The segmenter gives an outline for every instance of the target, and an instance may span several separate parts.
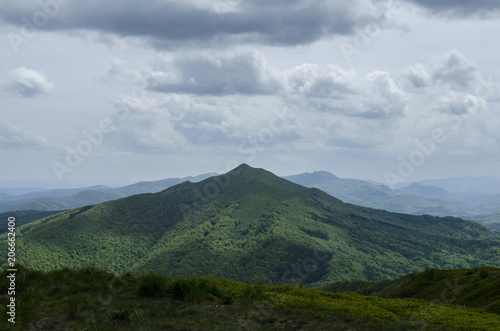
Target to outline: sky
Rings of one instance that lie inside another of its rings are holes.
[[[71,187],[98,184],[117,185],[213,172],[225,172],[243,162],[282,175],[325,170],[338,176],[373,180],[391,186],[407,182],[457,176],[500,176],[500,75],[498,34],[500,30],[500,0],[411,0],[397,1],[375,0],[273,0],[183,0],[102,1],[49,0],[25,1],[5,0],[0,5],[0,186],[43,185],[53,187]]]

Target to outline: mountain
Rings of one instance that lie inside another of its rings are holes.
[[[352,179],[343,179],[324,171],[308,173],[284,177],[293,182],[308,187],[316,187],[337,198],[345,202],[373,208],[388,210],[388,211],[412,214],[439,214],[440,216],[453,215],[456,211],[456,207],[452,205],[448,205],[440,201],[434,201],[410,195],[404,191],[394,190],[384,185],[371,183],[360,180]]]
[[[16,196],[28,193],[45,191],[49,189],[38,188],[18,187],[13,187],[11,188],[0,188],[0,195],[3,194],[7,194],[12,196]],[[0,185],[2,185],[2,183],[0,180]]]
[[[0,193],[0,201],[9,201],[15,198],[11,195],[7,193]]]
[[[456,201],[461,199],[459,197],[441,188],[436,187],[432,186],[423,185],[419,183],[414,182],[407,186],[398,189],[397,191],[402,192],[409,195],[426,199],[431,199],[441,201]]]
[[[314,172],[285,177],[295,183],[309,187],[316,187],[343,201],[368,207],[382,209],[389,211],[419,215],[427,214],[437,216],[454,216],[468,219],[483,223],[493,230],[497,230],[500,223],[500,194],[479,194],[466,196],[462,193],[451,193],[442,188],[415,183],[401,187],[395,190],[383,185],[352,179],[343,179],[327,172]]]
[[[48,190],[40,192],[34,192],[17,196],[4,196],[0,195],[0,212],[30,210],[51,211],[72,209],[88,205],[96,204],[107,201],[143,193],[157,193],[171,186],[187,181],[199,181],[215,174],[213,173],[200,175],[195,177],[176,178],[154,181],[142,182],[118,188],[112,188],[105,186],[98,186],[70,189],[62,189]]]
[[[123,195],[123,197],[145,193],[156,193],[164,190],[174,185],[179,184],[186,181],[194,182],[198,182],[205,179],[210,177],[216,175],[215,173],[208,173],[192,177],[191,176],[182,178],[173,178],[155,181],[151,181],[141,182],[111,190],[113,192]]]
[[[460,192],[466,195],[489,194],[500,194],[500,179],[495,177],[485,176],[480,177],[456,177],[443,179],[433,180],[426,180],[420,181],[420,184],[425,185],[433,186],[441,188],[453,193]]]
[[[79,208],[54,215],[18,228],[17,244],[19,248],[17,260],[28,267],[45,270],[67,267],[94,266],[115,272],[153,270],[175,277],[195,275],[215,275],[236,280],[256,282],[262,280],[270,284],[285,283],[324,284],[339,280],[357,279],[376,280],[399,277],[404,274],[429,268],[466,268],[484,265],[500,266],[500,235],[490,231],[478,223],[451,217],[418,216],[394,213],[357,206],[343,202],[318,189],[300,186],[262,169],[256,169],[244,164],[226,174],[209,178],[197,183],[185,182],[158,193],[138,195]],[[4,251],[8,244],[1,242]]]
[[[64,204],[58,203],[58,200],[77,194],[84,191],[100,192],[111,189],[111,188],[104,186],[91,186],[93,187],[88,187],[68,189],[57,189],[26,193],[16,196],[11,195],[7,198],[0,195],[0,212],[16,211],[23,210],[41,210],[45,211],[52,210],[59,210],[68,209]],[[76,207],[69,207],[74,208]]]

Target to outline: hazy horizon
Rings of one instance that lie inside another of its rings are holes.
[[[226,173],[224,172],[207,171],[202,173],[191,174],[186,176],[166,176],[161,178],[149,179],[134,181],[110,181],[105,180],[101,182],[99,181],[86,181],[82,180],[70,181],[65,181],[61,182],[52,180],[30,179],[16,180],[0,180],[0,194],[2,190],[15,189],[28,189],[39,190],[65,189],[80,188],[98,186],[106,186],[114,188],[135,184],[141,182],[151,182],[164,180],[168,179],[194,177],[210,174],[216,175]],[[475,179],[485,179],[489,178],[499,180],[500,182],[500,177],[490,176],[460,176],[456,177],[428,178],[420,180],[403,182],[395,186],[390,186],[393,189],[416,183],[438,180]],[[325,170],[316,170],[299,173],[273,173],[278,176],[283,177],[306,174],[307,173],[311,174],[315,172],[326,172],[342,179],[352,179],[369,182],[389,186],[388,184],[367,178],[357,177],[342,177]]]

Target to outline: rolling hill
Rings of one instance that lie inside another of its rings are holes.
[[[75,209],[51,216],[18,228],[18,261],[32,268],[46,270],[68,267],[94,266],[115,272],[157,271],[170,276],[214,275],[236,280],[256,282],[263,279],[267,284],[296,283],[319,285],[341,280],[359,279],[376,280],[399,277],[405,274],[430,268],[468,268],[482,266],[500,267],[500,235],[490,231],[478,223],[451,217],[418,216],[394,213],[347,204],[318,189],[300,186],[264,170],[252,168],[244,164],[226,174],[209,178],[197,183],[185,182],[155,194],[143,194]]]

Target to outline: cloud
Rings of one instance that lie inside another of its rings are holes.
[[[405,85],[412,94],[413,98],[418,99],[423,99],[422,104],[431,105],[431,109],[444,113],[462,115],[475,113],[486,109],[489,105],[498,101],[498,95],[492,83],[487,81],[483,78],[477,65],[455,49],[448,53],[436,58],[428,64],[422,64],[418,63],[408,67],[402,74],[403,85]]]
[[[346,71],[338,66],[329,65],[326,70],[322,70],[315,65],[311,64],[303,64],[285,72],[289,93],[298,94],[308,97],[327,98],[335,98],[342,99],[347,94],[351,94],[355,93],[356,75],[353,71]]]
[[[129,96],[120,96],[116,98],[114,105],[117,110],[113,119],[114,130],[106,135],[105,143],[114,146],[118,151],[127,152],[134,152],[155,154],[183,150],[186,146],[186,140],[173,127],[173,121],[169,111],[160,107],[156,99],[151,98],[143,99],[136,98]]]
[[[476,85],[479,73],[478,67],[457,50],[453,50],[448,53],[436,59],[428,65],[423,65],[419,63],[409,67],[403,71],[403,76],[407,81],[411,87],[420,88],[441,85],[452,90],[458,90],[465,91]]]
[[[102,78],[106,82],[110,84],[125,85],[133,85],[137,84],[141,82],[141,73],[136,70],[132,69],[126,62],[118,58],[113,60],[110,66],[106,70]]]
[[[294,115],[279,109],[280,100],[276,98],[257,101],[252,97],[242,96],[201,96],[182,94],[169,94],[155,99],[137,99],[126,96],[122,96],[116,99],[115,106],[117,110],[116,117],[113,121],[117,129],[106,135],[106,142],[125,152],[137,152],[154,154],[163,153],[183,154],[188,153],[197,153],[207,149],[217,153],[229,152],[237,154],[239,149],[245,150],[263,147],[268,148],[280,146],[285,148],[302,137],[296,132],[300,126]]]
[[[473,62],[466,59],[461,53],[456,50],[453,50],[433,65],[432,72],[432,77],[438,84],[442,83],[448,85],[454,89],[466,89],[471,87],[475,83],[478,71],[477,67]]]
[[[0,148],[7,149],[29,148],[34,147],[44,147],[49,145],[48,141],[43,137],[34,135],[26,130],[3,121],[4,122],[0,122]]]
[[[294,0],[213,1],[177,0],[144,0],[140,2],[129,0],[103,2],[95,0],[74,1],[58,6],[56,10],[49,11],[47,23],[40,27],[45,30],[70,31],[82,30],[126,37],[136,37],[144,39],[154,48],[173,49],[182,46],[219,46],[224,44],[247,43],[287,46],[304,45],[335,35],[353,35],[357,26],[364,26],[376,17],[377,9],[370,1],[356,2],[345,0],[332,1]],[[0,18],[10,24],[21,27],[25,24],[20,18],[24,17],[30,20],[37,13],[44,13],[44,7],[37,2],[23,3],[12,1],[0,5]]]
[[[436,110],[442,113],[446,113],[458,115],[464,115],[468,114],[475,113],[486,108],[486,101],[474,95],[468,94],[458,93],[452,92],[440,98],[433,106],[433,110]]]
[[[406,0],[408,2],[425,9],[429,12],[439,15],[443,15],[452,18],[462,18],[473,17],[486,18],[497,17],[500,13],[500,1],[496,0],[462,0],[458,1],[454,0]]]
[[[407,116],[400,121],[400,128],[397,141],[393,144],[392,148],[396,149],[399,143],[400,150],[404,150],[404,144],[411,151],[415,137],[421,140],[426,139],[432,139],[434,130],[440,130],[446,138],[445,143],[440,143],[438,147],[443,154],[448,155],[477,155],[498,145],[498,134],[491,128],[500,121],[498,113],[500,96],[497,88],[498,84],[490,79],[483,79],[479,66],[455,49],[424,64],[418,63],[410,66],[402,72],[401,85],[411,97],[407,109]],[[478,146],[481,140],[485,146]]]
[[[48,81],[44,74],[42,72],[29,69],[25,67],[20,67],[8,72],[11,77],[10,81],[4,84],[3,89],[4,91],[28,98],[34,97],[40,95],[51,95],[55,90],[54,84]]]
[[[167,93],[182,93],[202,95],[231,95],[235,94],[250,95],[258,95],[275,94],[279,92],[282,86],[276,71],[268,67],[265,59],[259,52],[241,52],[236,54],[228,54],[217,56],[201,56],[186,58],[178,58],[172,61],[166,61],[159,64],[163,68],[151,74],[147,88],[155,91]]]
[[[408,67],[407,69],[403,71],[403,76],[407,82],[410,87],[419,88],[428,87],[431,83],[431,75],[428,70],[423,64],[418,63]]]
[[[115,61],[110,67],[114,77],[130,77],[141,86],[159,93],[144,93],[142,97],[120,96],[115,101],[117,116],[127,114],[125,121],[116,120],[117,128],[106,141],[120,151],[156,154],[167,153],[180,154],[214,150],[218,153],[238,153],[249,157],[260,151],[282,153],[286,150],[301,151],[324,151],[357,150],[390,152],[413,148],[415,137],[430,137],[437,124],[457,141],[465,141],[454,137],[459,135],[456,123],[445,119],[462,117],[471,123],[488,112],[489,98],[475,93],[477,83],[481,81],[479,69],[473,62],[455,50],[437,57],[428,63],[409,66],[397,79],[387,71],[375,70],[363,76],[336,65],[321,66],[305,63],[280,72],[269,66],[261,53],[245,50],[234,52],[191,55],[175,54],[163,55],[150,62],[148,68],[138,71],[122,61]],[[271,123],[275,109],[282,109],[293,115],[276,131]]]
[[[388,72],[376,71],[371,73],[364,77],[360,77],[353,70],[347,71],[337,66],[330,65],[324,68],[308,64],[304,64],[288,70],[285,74],[288,88],[288,94],[285,98],[289,106],[296,109],[325,112],[351,117],[361,117],[369,119],[386,119],[401,116],[404,111],[407,97],[405,93],[400,90]]]

